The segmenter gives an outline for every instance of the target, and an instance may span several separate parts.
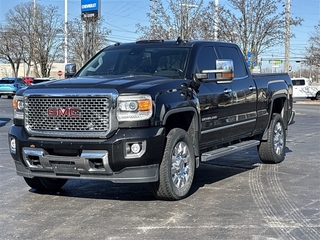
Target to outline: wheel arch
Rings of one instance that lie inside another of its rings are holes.
[[[276,113],[280,114],[280,115],[284,120],[285,125],[285,129],[287,129],[287,123],[288,123],[287,119],[289,118],[288,113],[286,110],[289,106],[288,105],[288,100],[286,95],[284,94],[277,94],[279,95],[274,95],[272,99],[271,98],[270,108],[267,126],[263,134],[262,140],[266,140],[268,139],[267,135],[268,129],[269,129],[273,114]]]
[[[185,130],[190,136],[193,142],[194,151],[195,153],[195,157],[199,156],[199,146],[200,134],[199,115],[195,108],[191,107],[183,107],[185,108],[173,109],[169,111],[168,111],[163,120],[163,124],[165,127],[167,134],[171,129],[176,128],[180,128]]]

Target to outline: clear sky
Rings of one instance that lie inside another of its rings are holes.
[[[110,40],[122,42],[135,41],[139,36],[136,32],[136,24],[146,25],[150,24],[146,14],[150,11],[150,0],[101,0],[101,13],[105,20],[106,27],[112,31],[111,35],[108,37]],[[304,19],[302,26],[292,28],[291,31],[297,37],[291,40],[290,57],[295,59],[303,57],[305,48],[309,37],[314,28],[318,23],[320,19],[320,0],[291,0],[291,13],[292,17],[300,17]],[[5,14],[15,6],[23,2],[33,2],[33,0],[0,0],[0,22],[1,24],[5,23]],[[68,20],[79,17],[81,12],[81,0],[68,0]],[[46,5],[50,4],[58,7],[61,15],[64,19],[64,4],[65,0],[37,0],[38,4]],[[271,49],[263,55],[268,58],[275,57],[284,57],[284,47],[282,46]],[[221,5],[225,4],[227,0],[219,0]],[[205,6],[210,0],[204,0]]]

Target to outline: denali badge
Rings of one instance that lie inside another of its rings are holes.
[[[47,109],[47,115],[51,117],[66,116],[75,117],[79,117],[81,109],[79,108],[74,107],[66,108],[51,107]]]

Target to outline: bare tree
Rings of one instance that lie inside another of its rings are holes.
[[[309,67],[309,77],[310,77],[314,76],[315,80],[319,82],[320,57],[320,20],[317,25],[315,27],[315,31],[311,33],[311,35],[308,42],[308,46],[306,48],[306,54],[307,64]]]
[[[228,0],[224,6],[216,6],[214,1],[209,2],[205,7],[203,1],[187,0],[169,0],[165,1],[157,0],[153,0],[150,7],[151,11],[148,15],[151,25],[147,26],[137,25],[138,31],[142,33],[141,39],[172,39],[178,36],[188,39],[197,39],[216,40],[215,33],[218,32],[218,39],[221,41],[230,41],[238,44],[244,53],[251,52],[253,62],[257,62],[257,57],[271,47],[284,43],[285,37],[285,27],[284,0]],[[298,18],[291,18],[291,26],[295,26],[301,24],[302,19]],[[217,31],[216,29],[217,24],[219,26]]]
[[[40,67],[40,72],[43,77],[49,77],[52,66],[54,61],[59,58],[61,59],[63,52],[63,23],[61,15],[58,14],[58,7],[52,6],[45,7],[41,5],[37,5],[36,16],[36,22],[34,31],[35,39],[35,47],[34,54],[36,65]]]
[[[219,39],[223,41],[229,41],[237,43],[245,54],[248,52],[252,52],[252,62],[257,62],[257,57],[268,49],[270,48],[284,43],[285,37],[285,20],[284,7],[285,5],[283,0],[228,0],[228,5],[219,7],[218,20],[219,27],[218,32]],[[199,22],[199,28],[202,29],[202,37],[206,39],[212,38],[213,25],[208,24],[216,19],[213,19],[215,8],[214,2],[212,0],[202,14],[203,18]],[[302,18],[291,18],[291,26],[295,26],[301,24]],[[284,11],[279,11],[282,7]],[[207,31],[208,35],[205,34]]]
[[[96,21],[91,21],[84,22],[76,18],[69,22],[68,23],[68,39],[69,39],[68,43],[69,57],[72,63],[76,63],[77,67],[81,66],[90,58],[96,53],[104,47],[107,46],[108,40],[107,42],[107,37],[110,33],[110,31],[102,26],[103,18]]]
[[[11,66],[14,77],[18,77],[19,68],[23,57],[22,55],[21,46],[19,43],[19,39],[16,38],[18,37],[14,35],[14,29],[13,29],[6,27],[2,27],[1,25],[0,30],[0,43],[1,41],[0,48],[0,59],[1,59],[8,62]]]
[[[142,33],[141,39],[175,39],[179,36],[183,39],[187,40],[195,38],[197,30],[194,23],[199,19],[199,15],[203,6],[203,0],[169,0],[163,1],[157,0],[153,0],[150,6],[151,12],[147,16],[149,17],[151,24],[150,26],[143,26],[139,24],[137,26],[138,30],[136,31]]]
[[[309,43],[307,47],[306,48],[306,57],[309,61],[311,63],[316,66],[319,66],[320,68],[320,20],[319,22],[315,27],[315,31],[312,33],[311,34],[308,43]]]
[[[13,38],[12,46],[9,46],[9,50],[6,54],[11,56],[14,53],[10,52],[14,46],[19,52],[20,57],[21,55],[20,61],[24,62],[27,66],[27,74],[28,76],[32,63],[36,76],[50,77],[50,73],[53,62],[62,52],[63,43],[62,38],[58,35],[63,33],[63,22],[61,17],[58,13],[58,7],[37,5],[35,10],[31,1],[28,3],[22,3],[16,6],[6,14],[6,19],[7,23],[6,28]],[[39,72],[38,66],[41,68]]]

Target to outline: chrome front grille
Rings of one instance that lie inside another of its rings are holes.
[[[25,107],[25,125],[28,132],[34,136],[49,136],[72,137],[97,137],[106,136],[110,129],[110,114],[111,98],[105,97],[30,97],[26,98]]]

